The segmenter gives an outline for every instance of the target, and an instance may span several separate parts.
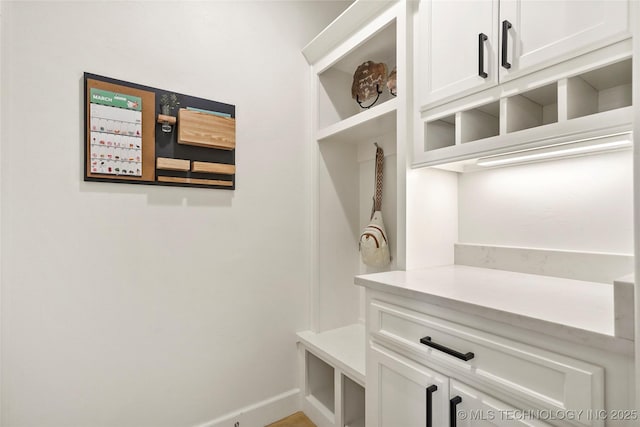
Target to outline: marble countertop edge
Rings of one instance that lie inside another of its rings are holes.
[[[602,310],[599,316],[606,316],[607,320],[602,327],[581,327],[579,319],[573,322],[562,322],[546,319],[542,316],[538,316],[509,309],[508,304],[504,307],[492,307],[455,297],[455,291],[448,295],[435,285],[432,290],[427,282],[417,290],[415,287],[416,279],[430,274],[430,270],[434,271],[457,268],[459,266],[445,266],[432,269],[378,273],[356,276],[353,282],[357,285],[403,297],[421,301],[441,307],[458,311],[540,333],[576,343],[622,354],[633,354],[634,348],[633,340],[615,336],[613,307],[608,310]],[[530,275],[492,270],[485,273],[492,275],[496,274],[508,278],[513,275],[514,281]],[[483,275],[487,269],[472,267],[467,273],[474,273],[476,269],[479,276]],[[539,276],[540,280],[548,279],[558,283],[558,279]],[[411,281],[413,286],[407,286],[407,281]],[[514,288],[514,293],[518,291],[517,284]],[[571,282],[572,286],[576,284],[575,280]],[[598,284],[604,287],[608,284]],[[611,286],[611,295],[614,287]],[[585,282],[588,286],[591,282]],[[509,296],[504,297],[507,301]]]

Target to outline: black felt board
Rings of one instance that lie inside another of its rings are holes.
[[[85,158],[85,166],[84,181],[90,181],[188,187],[211,188],[235,190],[235,175],[230,175],[162,170],[155,169],[155,158],[159,157],[235,165],[235,150],[226,150],[180,144],[177,141],[178,132],[177,128],[178,124],[172,125],[172,132],[166,133],[161,130],[162,124],[157,122],[156,117],[161,110],[160,103],[162,95],[176,94],[179,103],[178,108],[185,108],[189,107],[228,114],[235,119],[235,106],[166,90],[124,81],[84,72],[85,138],[84,148]],[[90,88],[93,83],[91,81],[102,82],[120,87],[125,93],[128,88],[153,94],[155,99],[155,106],[142,102],[143,121],[149,120],[152,115],[155,126],[154,157],[153,165],[144,163],[143,169],[153,167],[153,178],[121,176],[91,173],[89,169],[89,106],[90,102],[89,97]],[[231,181],[231,186],[185,183],[175,183],[161,182],[157,180],[159,176],[200,179]],[[177,116],[177,108],[171,111],[171,115]]]

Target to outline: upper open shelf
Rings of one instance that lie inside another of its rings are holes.
[[[632,115],[631,99],[632,95],[631,59],[625,59],[523,91],[504,95],[498,100],[481,103],[454,113],[450,110],[431,116],[427,113],[424,121],[423,152],[414,164],[422,166],[443,166],[449,169],[463,171],[465,166],[482,157],[548,146],[583,138],[591,138],[631,131]]]
[[[394,101],[395,96],[391,94],[386,85],[379,88],[381,92],[379,98],[371,108],[363,108],[352,96],[351,89],[355,72],[359,65],[367,61],[386,64],[387,77],[396,65],[396,52],[397,28],[395,18],[390,20],[377,23],[378,27],[371,27],[371,34],[365,37],[344,55],[318,74],[318,139],[321,139],[352,126],[358,126],[367,120],[377,118],[396,108],[394,103],[392,108],[384,105]],[[363,106],[369,106],[375,98],[360,101]],[[364,117],[361,119],[349,120],[360,116]],[[371,113],[376,109],[378,113]]]
[[[600,68],[567,79],[567,97],[568,101],[567,110],[568,119],[578,118],[616,109],[632,106],[632,69],[631,58],[623,61]]]
[[[359,142],[364,140],[368,140],[384,133],[392,132],[396,132],[396,115],[398,102],[395,98],[389,101],[373,107],[360,113],[321,129],[317,132],[316,139],[320,142]]]
[[[526,92],[506,98],[506,127],[507,133],[510,133],[558,122],[558,86],[556,82],[552,84],[543,86]]]

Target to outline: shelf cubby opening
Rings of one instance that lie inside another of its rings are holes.
[[[500,107],[499,102],[493,102],[461,113],[460,127],[461,137],[461,143],[465,143],[499,135],[499,131]]]
[[[396,65],[396,24],[393,20],[385,27],[381,29],[371,37],[367,39],[330,67],[319,74],[318,106],[319,110],[318,123],[320,130],[368,110],[361,107],[351,95],[351,88],[354,74],[358,66],[367,61],[386,64],[388,75]],[[370,108],[375,108],[379,105],[395,98],[385,85],[376,103]],[[375,98],[360,102],[367,107]]]
[[[308,388],[306,395],[312,397],[327,410],[334,415],[335,411],[334,368],[308,351],[306,352],[307,380]]]
[[[557,82],[541,87],[507,98],[507,109],[506,113],[507,127],[507,132],[510,133],[558,122],[558,97]]]
[[[365,427],[365,389],[348,377],[343,375],[343,407],[344,423],[345,427]]]
[[[573,119],[615,109],[627,107],[632,105],[632,68],[631,59],[628,59],[572,77],[567,80],[567,119]]]
[[[456,137],[456,128],[455,115],[451,115],[436,120],[425,122],[424,137],[425,151],[431,151],[446,147],[454,146]]]

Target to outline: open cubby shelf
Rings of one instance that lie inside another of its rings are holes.
[[[615,109],[627,107],[632,105],[632,70],[631,59],[626,60],[572,77],[567,80],[567,119],[573,119]]]
[[[346,376],[342,376],[343,386],[343,406],[344,425],[347,427],[365,427],[365,389],[361,386]]]
[[[365,377],[365,336],[364,325],[358,323],[318,333],[310,331],[304,331],[297,334],[301,343],[312,352],[338,368],[347,375],[353,379],[364,385]]]
[[[347,376],[341,374],[342,387],[341,391],[342,395],[342,418],[345,427],[365,427],[365,388],[352,380]],[[320,405],[321,411],[326,412],[328,418],[335,418],[335,396],[333,386],[333,378],[331,378],[331,384],[321,388],[308,395],[308,399],[316,405]],[[313,371],[319,365],[313,364],[308,367]],[[314,374],[323,375],[321,371]],[[316,357],[310,353],[306,353],[312,357]],[[312,375],[312,371],[307,374]]]
[[[410,17],[407,5],[402,2],[357,2],[352,5],[302,51],[311,66],[313,113],[313,178],[315,182],[313,230],[313,265],[311,330],[298,332],[298,348],[303,410],[316,425],[327,427],[365,427],[365,326],[359,321],[364,317],[362,300],[364,291],[353,286],[353,276],[373,270],[362,262],[358,247],[360,233],[370,220],[372,196],[375,192],[376,144],[384,150],[384,189],[382,208],[392,261],[384,270],[395,269],[403,260],[404,219],[398,216],[398,203],[404,191],[404,152],[400,149],[410,131],[406,125],[410,100],[407,91],[412,82],[405,47],[410,35],[406,23]],[[367,61],[386,64],[386,79],[396,67],[397,89],[404,88],[392,95],[387,84],[379,84],[380,97],[372,104],[375,96],[360,102],[351,97],[354,75],[359,66]],[[352,11],[365,12],[356,16]]]
[[[354,276],[374,269],[362,263],[358,245],[360,233],[370,220],[372,196],[375,192],[375,143],[384,150],[384,186],[382,209],[392,260],[385,270],[392,269],[402,262],[403,233],[404,221],[398,217],[398,202],[404,171],[398,168],[398,157],[405,154],[397,149],[406,139],[408,128],[398,124],[405,123],[409,103],[406,91],[392,95],[386,83],[379,88],[382,92],[377,102],[369,108],[362,108],[352,96],[354,74],[359,66],[368,61],[386,64],[387,77],[397,65],[397,82],[401,88],[411,87],[404,49],[408,35],[404,24],[408,17],[408,8],[401,2],[356,2],[323,32],[318,40],[322,47],[313,41],[302,51],[311,64],[313,113],[313,161],[317,168],[312,172],[315,182],[313,232],[313,246],[317,249],[313,260],[315,275],[312,319],[317,319],[313,327],[318,334],[356,323],[360,318],[362,291],[352,286]],[[364,374],[352,370],[348,364],[335,366],[357,382],[364,383]],[[351,13],[352,8],[368,11],[356,19]],[[361,102],[368,107],[375,97]],[[363,341],[358,343],[364,353]],[[344,28],[355,25],[349,32]]]
[[[335,410],[334,379],[334,368],[310,352],[306,352],[307,364],[308,388],[307,395],[311,397],[330,413],[333,414]]]
[[[390,132],[396,130],[396,125],[397,99],[393,99],[389,101],[375,106],[358,114],[326,127],[319,130],[316,136],[318,142],[344,142],[349,143],[369,140],[381,134]]]
[[[298,333],[299,346],[304,362],[304,383],[301,388],[306,391],[303,403],[303,409],[309,412],[310,417],[320,425],[329,425],[359,427],[365,427],[365,329],[363,324],[358,323],[322,332],[303,331]]]
[[[558,122],[558,87],[557,83],[553,83],[516,95],[507,98],[506,109],[506,121],[507,133],[515,132]]]
[[[367,61],[386,64],[388,75],[396,65],[396,23],[394,19],[385,26],[363,41],[332,65],[318,74],[318,129],[327,129],[330,133],[333,126],[355,116],[366,115],[370,110],[362,108],[351,95],[351,88],[354,74],[358,66]],[[378,107],[395,99],[385,85],[377,101],[371,109]],[[373,100],[362,102],[367,107]],[[338,128],[346,126],[350,123],[346,121],[346,125],[338,126]]]
[[[444,117],[425,123],[425,149],[428,151],[446,147],[454,146],[456,138],[456,124],[455,115],[454,115]]]
[[[541,86],[502,96],[499,100],[481,104],[453,113],[447,112],[442,116],[428,116],[424,122],[424,147],[427,165],[445,164],[504,151],[512,146],[521,149],[528,141],[544,146],[544,141],[574,132],[574,123],[580,122],[582,129],[602,129],[606,128],[627,131],[630,123],[630,108],[632,104],[632,69],[631,59],[625,59],[583,73],[563,78]]]
[[[499,106],[499,102],[493,102],[470,110],[464,111],[460,114],[460,139],[461,143],[466,143],[472,141],[499,135],[499,121],[500,115]]]

